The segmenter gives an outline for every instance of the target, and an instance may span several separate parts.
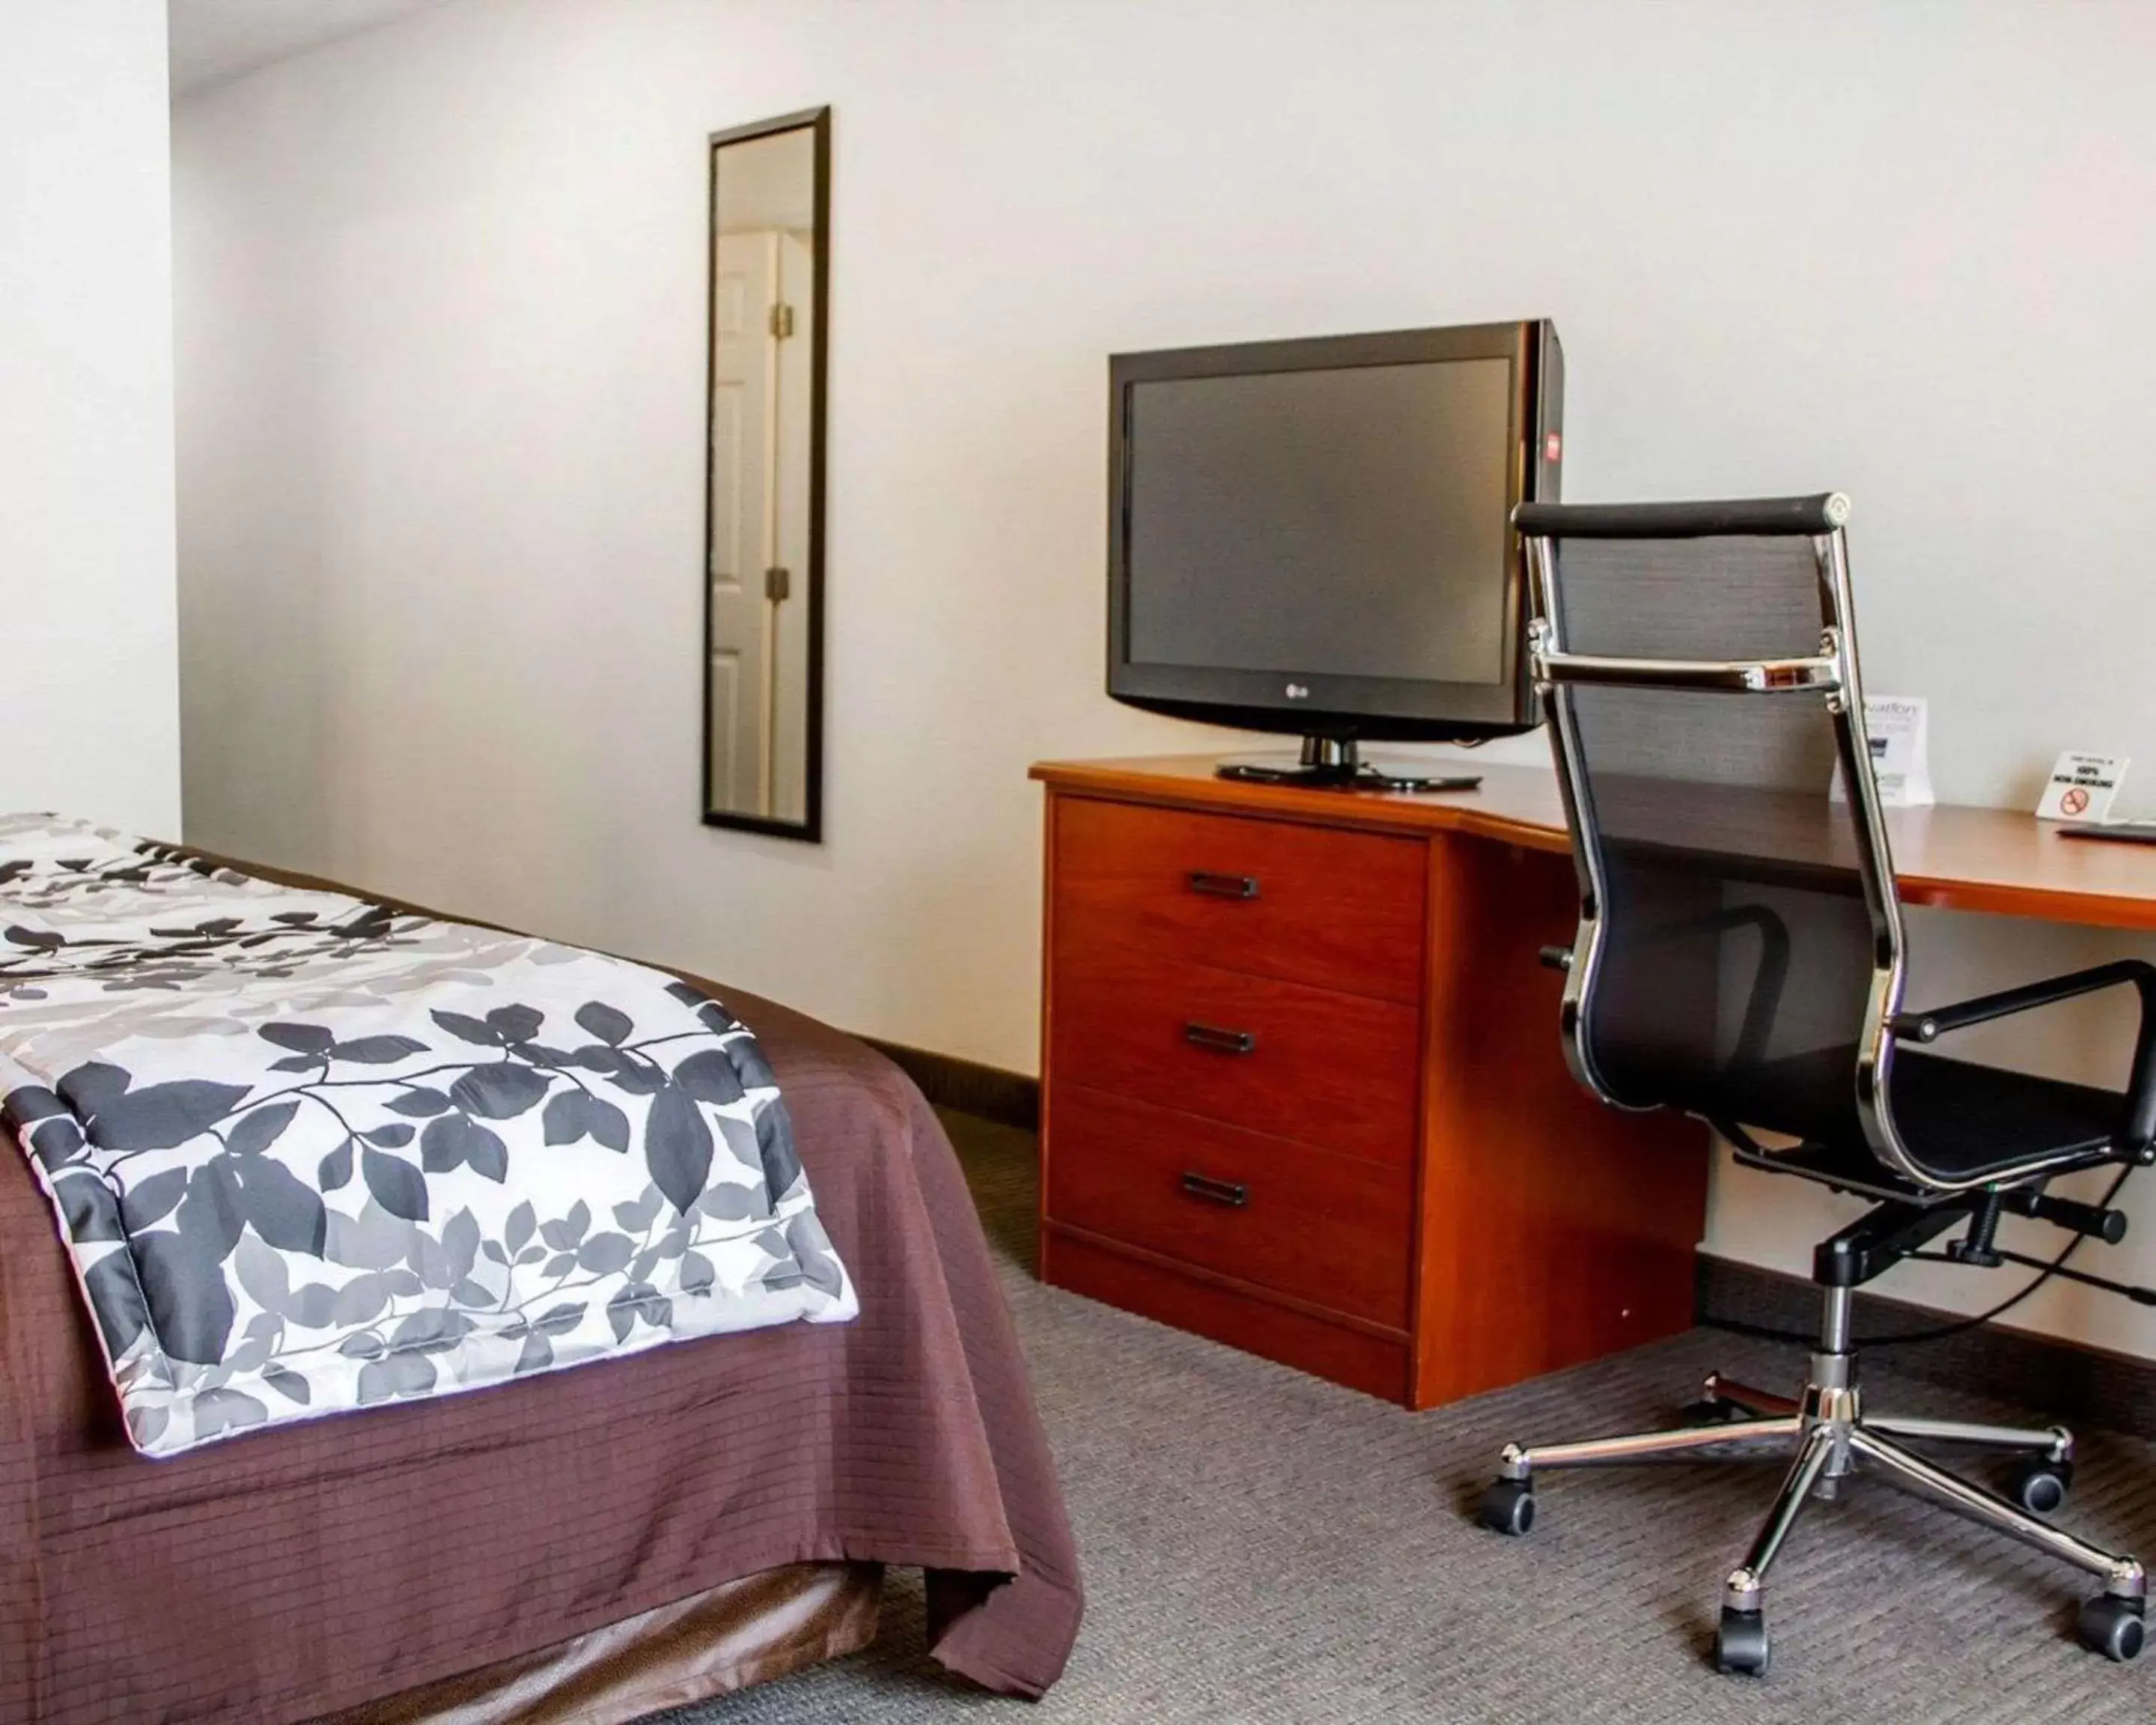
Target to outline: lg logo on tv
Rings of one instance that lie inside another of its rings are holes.
[[[1307,686],[1291,682],[1286,685],[1286,698],[1296,700],[1308,698],[1310,691]]]

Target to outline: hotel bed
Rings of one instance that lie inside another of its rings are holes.
[[[952,1149],[917,1090],[881,1055],[809,1018],[732,989],[702,983],[753,1030],[780,1084],[821,1217],[860,1295],[858,1319],[703,1337],[454,1396],[372,1408],[240,1435],[159,1461],[134,1450],[47,1199],[21,1154],[0,1154],[0,1720],[74,1725],[110,1720],[552,1722],[604,1725],[760,1681],[860,1646],[873,1635],[882,1565],[926,1570],[931,1647],[944,1666],[995,1691],[1036,1697],[1059,1676],[1083,1608],[1074,1545],[1008,1312]],[[296,886],[331,884],[249,865],[248,872]]]

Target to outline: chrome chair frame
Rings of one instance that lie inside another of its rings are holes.
[[[1531,674],[1547,710],[1579,882],[1580,912],[1561,1007],[1563,1048],[1576,1078],[1607,1102],[1627,1106],[1596,1072],[1587,1019],[1603,941],[1604,868],[1584,754],[1567,689],[1594,685],[1720,692],[1732,698],[1823,701],[1856,829],[1856,867],[1872,932],[1873,972],[1855,1071],[1856,1113],[1881,1173],[1871,1194],[1894,1202],[1901,1225],[1929,1240],[1970,1211],[1965,1194],[2022,1184],[2088,1160],[2085,1153],[2035,1153],[2008,1172],[1960,1178],[1925,1164],[1896,1131],[1891,1091],[1897,1038],[1929,1042],[1943,1029],[2127,980],[2142,988],[2145,1015],[2156,988],[2156,971],[2129,962],[1932,1014],[1903,1014],[1905,937],[1881,803],[1866,740],[1845,538],[1847,500],[1834,495],[1755,503],[1633,506],[1584,511],[1526,505],[1517,515],[1529,562]],[[2132,1659],[2142,1646],[2146,1576],[2135,1558],[2103,1550],[2051,1526],[2041,1512],[2057,1507],[2071,1478],[2074,1439],[2064,1427],[2029,1429],[1871,1414],[1863,1407],[1851,1343],[1852,1285],[1826,1286],[1820,1334],[1800,1394],[1784,1398],[1710,1373],[1691,1426],[1546,1445],[1507,1445],[1480,1517],[1497,1531],[1523,1533],[1532,1522],[1532,1479],[1543,1471],[1672,1459],[1788,1461],[1780,1487],[1751,1548],[1725,1581],[1715,1661],[1722,1670],[1762,1674],[1768,1663],[1763,1584],[1807,1504],[1836,1497],[1842,1481],[1861,1468],[2095,1576],[2104,1590],[2082,1608],[2082,1640],[2114,1659]],[[1716,661],[1624,659],[1567,651],[1552,567],[1553,526],[1570,516],[1598,536],[1657,538],[1804,533],[1818,571],[1820,627],[1817,655],[1799,659]],[[2013,1501],[1960,1478],[1912,1448],[1938,1444],[2024,1456]],[[2131,1128],[2141,1160],[2148,1158],[2156,1080],[2137,1059]],[[1743,1162],[1804,1174],[1762,1147],[1735,1122],[1715,1122]]]

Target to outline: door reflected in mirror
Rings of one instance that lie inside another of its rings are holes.
[[[829,262],[829,110],[822,109],[716,134],[711,138],[709,382],[706,519],[704,818],[707,824],[747,828],[814,841],[821,838],[822,628],[824,411]]]

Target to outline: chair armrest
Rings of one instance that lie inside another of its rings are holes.
[[[1888,1023],[1895,1035],[1926,1045],[1948,1033],[2119,985],[2132,983],[2139,995],[2140,1020],[2128,1092],[2128,1117],[2123,1142],[2138,1158],[2146,1158],[2156,1139],[2156,965],[2142,959],[2124,959],[1924,1012],[1897,1014]]]
[[[1923,1012],[1897,1014],[1891,1023],[1896,1034],[1927,1044],[1941,1035],[2006,1016],[2131,982],[2140,990],[2145,1009],[2156,991],[2156,966],[2139,959],[2125,959]]]

